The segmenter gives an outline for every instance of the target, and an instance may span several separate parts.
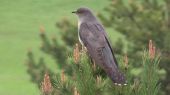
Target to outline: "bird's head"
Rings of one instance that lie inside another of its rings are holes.
[[[89,8],[85,7],[81,7],[76,10],[71,13],[73,13],[77,15],[80,20],[85,20],[83,21],[87,20],[85,21],[91,21],[89,20],[95,19],[95,18],[92,12]]]

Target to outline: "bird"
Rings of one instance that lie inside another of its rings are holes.
[[[114,55],[113,50],[112,50],[110,41],[108,40],[108,36],[106,32],[105,31],[104,27],[101,23],[95,16],[92,11],[92,10],[86,7],[81,7],[76,10],[71,13],[73,13],[77,15],[78,19],[78,37],[81,44],[87,49],[87,53],[89,54],[90,58],[92,58],[95,64],[96,64],[101,68],[102,68],[107,75],[112,81],[115,85],[120,85],[118,86],[127,85],[127,82],[124,74],[119,70],[117,61]]]

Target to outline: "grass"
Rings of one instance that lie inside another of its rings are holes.
[[[26,52],[28,48],[32,48],[37,58],[42,56],[47,57],[39,51],[39,47],[41,43],[39,38],[38,36],[39,30],[39,26],[43,25],[44,26],[46,31],[48,35],[57,35],[57,30],[55,26],[55,23],[65,17],[71,18],[75,24],[77,20],[75,16],[71,14],[71,10],[72,11],[81,6],[86,6],[91,8],[96,11],[101,11],[103,7],[105,7],[108,3],[108,1],[102,0],[47,0],[1,0],[0,3],[0,86],[0,95],[35,95],[39,94],[39,90],[38,89],[34,84],[30,82],[30,78],[26,71],[26,67],[24,64],[26,57]],[[46,58],[46,62],[52,67],[54,66],[53,61],[50,60],[50,58]]]

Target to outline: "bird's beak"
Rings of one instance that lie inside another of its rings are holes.
[[[73,11],[72,13],[77,13],[77,11]]]

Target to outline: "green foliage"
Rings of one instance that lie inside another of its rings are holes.
[[[66,71],[64,76],[67,78],[64,80],[62,80],[63,75],[54,75],[56,77],[54,77],[52,82],[54,87],[52,95],[75,95],[75,87],[77,88],[76,91],[81,95],[158,95],[158,93],[160,90],[160,83],[158,82],[159,80],[157,72],[158,70],[158,65],[160,60],[160,56],[156,56],[154,59],[150,59],[148,55],[149,55],[148,52],[145,51],[143,55],[143,63],[141,62],[142,66],[143,64],[142,71],[143,73],[141,74],[140,79],[136,79],[133,81],[129,74],[128,69],[127,70],[126,74],[128,81],[128,85],[126,86],[115,86],[109,78],[104,78],[100,75],[94,76],[94,68],[90,65],[92,64],[89,59],[87,55],[85,53],[81,53],[81,57],[79,63],[74,63],[73,57],[69,57],[67,62],[71,62],[67,64],[71,64],[71,66],[73,70],[73,75],[69,77]]]
[[[158,73],[160,59],[160,55],[158,55],[153,59],[152,60],[149,56],[149,53],[146,51],[144,51],[143,60],[143,65],[142,63],[143,67],[143,70],[144,68],[142,75],[142,79],[141,84],[142,82],[142,88],[143,88],[141,93],[143,94],[141,95],[158,95],[160,87],[160,83],[158,83],[159,79],[158,75],[157,71]]]
[[[46,68],[44,63],[42,58],[41,60],[40,58],[40,60],[39,64],[35,64],[34,56],[33,55],[31,51],[29,51],[27,55],[28,55],[28,59],[29,59],[27,62],[28,70],[27,70],[29,74],[30,74],[32,79],[31,80],[35,83],[36,83],[40,84],[43,78],[43,76],[45,72]],[[40,85],[39,86],[40,88]]]

